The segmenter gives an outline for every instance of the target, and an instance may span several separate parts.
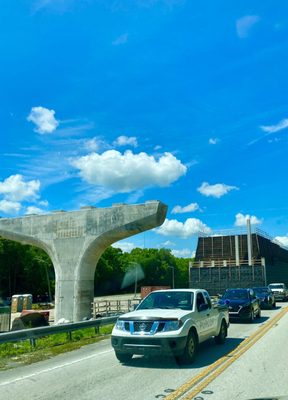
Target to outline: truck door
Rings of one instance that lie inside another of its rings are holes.
[[[197,323],[198,332],[200,341],[206,340],[207,338],[211,336],[211,334],[213,323],[213,318],[212,313],[211,306],[209,309],[209,305],[201,292],[198,292],[196,296],[196,301]]]
[[[213,336],[219,333],[219,329],[220,327],[218,326],[219,322],[219,313],[212,305],[211,299],[208,293],[209,292],[203,291],[203,294],[206,301],[209,307],[210,313],[210,317],[209,315],[210,321],[209,320],[210,331],[209,329],[210,336]]]

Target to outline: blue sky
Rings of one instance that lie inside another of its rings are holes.
[[[161,228],[132,237],[116,244],[127,252],[134,247],[169,247],[176,256],[189,257],[195,249],[198,231],[213,234],[220,229],[231,229],[245,227],[247,215],[254,224],[288,246],[288,192],[287,187],[288,153],[288,2],[252,1],[127,0],[2,0],[0,19],[1,84],[0,99],[1,162],[0,167],[0,216],[8,218],[33,213],[48,213],[54,210],[76,210],[83,206],[109,207],[114,203],[138,204],[150,200],[160,200],[168,205],[167,219]]]

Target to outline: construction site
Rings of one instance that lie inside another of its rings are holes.
[[[199,236],[197,246],[194,262],[191,262],[189,266],[189,287],[200,287],[206,289],[212,295],[222,294],[228,288],[265,286],[273,282],[282,282],[288,284],[288,249],[280,243],[271,238],[268,234],[256,228],[251,230],[250,220],[247,220],[246,230],[239,232],[228,231],[210,236],[204,234]]]

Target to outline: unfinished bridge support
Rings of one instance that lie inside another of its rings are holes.
[[[68,212],[60,211],[45,215],[30,215],[18,218],[0,218],[0,237],[36,246],[43,249],[50,257],[55,269],[56,284],[55,295],[55,322],[62,318],[71,321],[77,321],[91,317],[91,305],[94,295],[94,276],[97,263],[105,249],[110,245],[120,240],[159,226],[164,222],[168,207],[159,201],[149,201],[143,204],[131,205],[116,204],[109,208],[84,207],[77,211]]]

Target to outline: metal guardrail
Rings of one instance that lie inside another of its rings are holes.
[[[97,328],[117,322],[118,315],[103,318],[99,318],[95,320],[84,321],[72,323],[62,324],[50,326],[19,330],[17,331],[12,331],[5,333],[0,333],[0,344],[5,343],[16,341],[26,340],[30,340],[31,345],[35,346],[35,340],[41,337],[59,333],[70,333],[70,334],[74,331],[86,328],[94,327]]]
[[[135,299],[110,300],[102,300],[94,301],[92,304],[92,317],[96,319],[98,315],[105,316],[109,316],[109,314],[114,313],[118,314],[128,312],[135,306],[139,304],[141,300],[141,298],[133,298]]]
[[[249,260],[239,260],[239,264],[238,266],[235,259],[230,259],[224,260],[220,259],[222,260],[212,260],[208,261],[204,260],[203,261],[199,260],[193,262],[191,268],[213,267],[229,267],[244,266],[249,265]],[[252,259],[252,265],[255,266],[260,266],[264,263],[263,259]]]

